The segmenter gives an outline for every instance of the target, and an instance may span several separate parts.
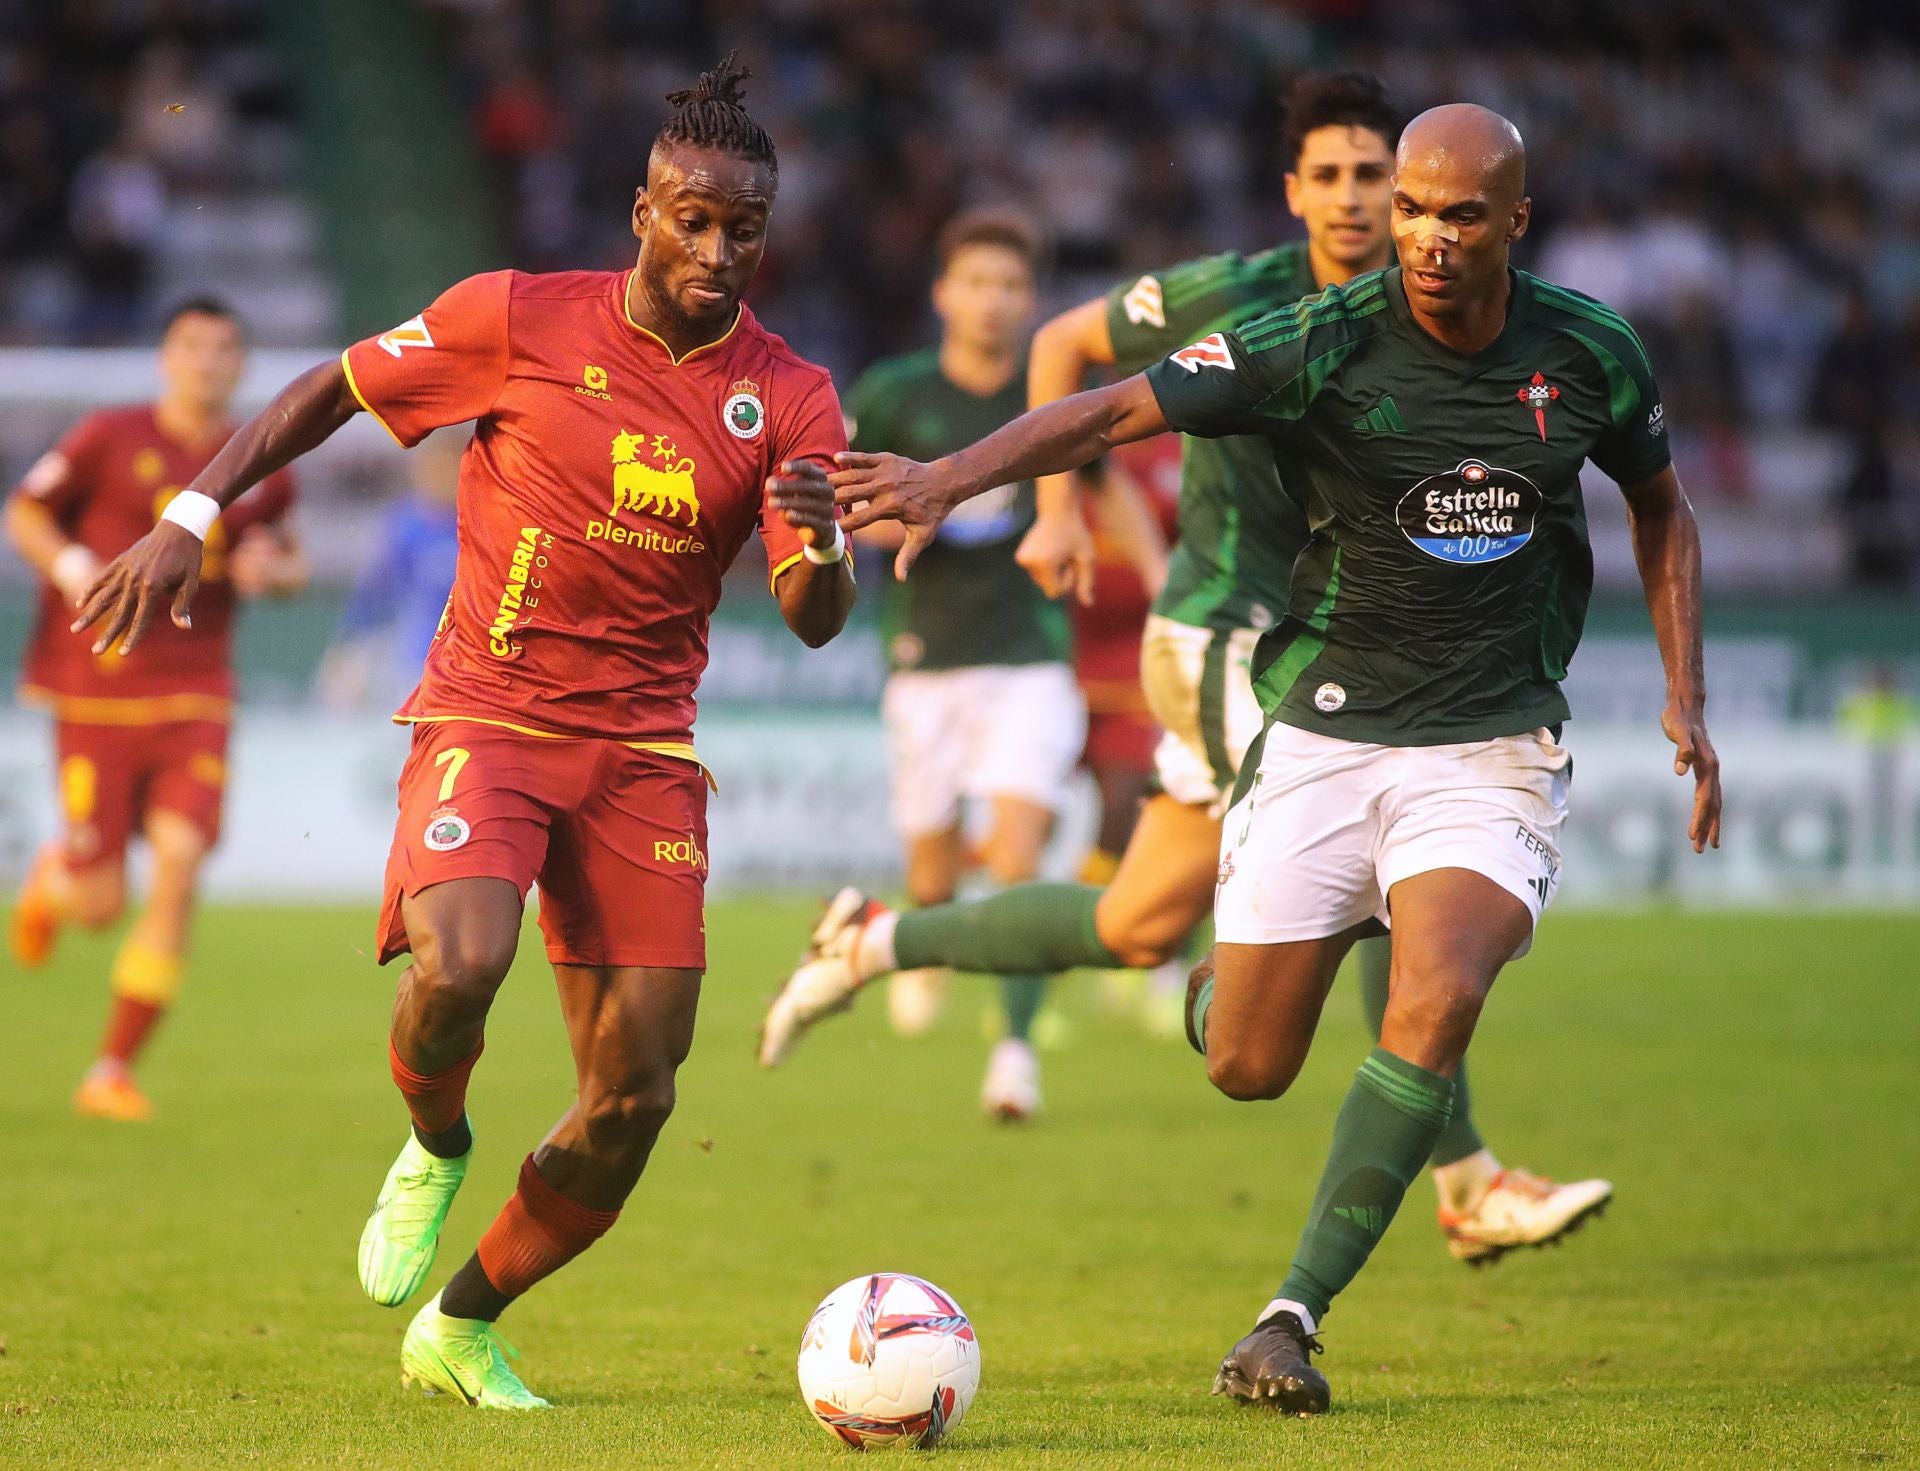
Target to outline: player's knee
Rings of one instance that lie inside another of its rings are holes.
[[[1175,958],[1191,927],[1175,924],[1164,917],[1150,913],[1111,912],[1104,904],[1096,913],[1096,933],[1102,944],[1114,957],[1117,965],[1127,968],[1151,969]]]
[[[126,896],[124,884],[115,880],[74,885],[68,897],[66,907],[70,918],[83,928],[93,929],[103,928],[117,923],[125,911]]]
[[[1284,1095],[1298,1074],[1302,1059],[1291,1053],[1278,1053],[1220,1044],[1210,1037],[1207,1056],[1207,1069],[1210,1082],[1226,1096],[1237,1101],[1256,1101],[1277,1099]]]
[[[420,989],[428,1018],[462,1016],[475,1008],[486,1009],[510,969],[514,955],[513,936],[492,936],[469,930],[456,930],[414,945],[415,986]]]
[[[596,1154],[616,1159],[633,1150],[647,1150],[672,1113],[677,1099],[672,1070],[662,1069],[655,1073],[628,1079],[582,1093],[581,1106],[587,1136]]]

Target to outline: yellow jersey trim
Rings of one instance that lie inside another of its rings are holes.
[[[443,714],[410,715],[397,714],[392,717],[393,723],[405,725],[460,722],[473,723],[511,730],[517,733],[542,739],[557,740],[594,739],[544,730],[500,719],[473,715]],[[610,737],[598,737],[613,740],[630,749],[651,752],[687,761],[699,767],[711,788],[717,792],[717,782],[710,768],[699,758],[693,745],[686,742],[621,741]]]
[[[408,447],[382,416],[370,403],[360,389],[355,378],[349,359],[350,348],[341,352],[340,360],[350,391],[363,410],[370,414],[393,439],[404,448]]]
[[[725,333],[713,341],[690,349],[684,356],[675,356],[670,346],[656,333],[634,321],[630,312],[629,295],[633,268],[622,277],[621,297],[623,318],[629,327],[656,342],[667,354],[672,365],[677,367],[694,356],[718,347],[727,342],[738,328],[744,316],[743,306],[737,304],[735,317]]]
[[[116,726],[137,726],[187,721],[212,721],[224,723],[231,718],[232,701],[220,696],[198,693],[140,697],[94,696],[65,696],[39,686],[23,686],[19,692],[22,703],[51,712],[57,719],[71,723]]]
[[[797,552],[784,559],[773,568],[769,577],[769,588],[777,594],[777,584],[780,577],[788,570],[804,558],[804,552]],[[850,578],[857,583],[857,575],[854,564],[852,537],[848,537],[845,554],[843,558]]]

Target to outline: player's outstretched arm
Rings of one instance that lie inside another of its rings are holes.
[[[842,631],[856,599],[850,545],[836,518],[832,490],[825,471],[812,461],[784,461],[766,484],[767,501],[799,535],[805,552],[779,575],[775,591],[783,617],[791,630],[810,648],[819,648]]]
[[[262,479],[324,441],[360,409],[341,363],[336,360],[317,366],[293,381],[261,412],[235,434],[173,504],[156,527],[110,564],[87,592],[71,629],[76,632],[98,626],[101,631],[92,649],[98,655],[119,640],[121,653],[130,652],[139,642],[161,605],[170,602],[172,620],[181,628],[190,625],[189,606],[197,586],[206,526],[195,528],[190,518],[197,505],[208,521]]]
[[[1017,551],[1016,559],[1049,598],[1077,594],[1083,603],[1091,601],[1095,558],[1094,540],[1082,514],[1072,475],[1041,476],[1036,483],[1036,518]],[[1114,363],[1115,355],[1105,296],[1089,300],[1050,319],[1035,333],[1028,354],[1028,407],[1035,408],[1063,399],[1083,389],[1089,369]]]
[[[907,528],[906,540],[895,562],[896,577],[902,579],[954,506],[995,486],[1076,469],[1119,445],[1166,431],[1169,427],[1148,379],[1142,374],[1034,409],[971,446],[927,465],[895,455],[846,451],[835,457],[839,467],[830,477],[838,504],[853,507],[842,524],[850,531],[879,520],[898,520]]]
[[[1701,598],[1701,552],[1696,518],[1671,465],[1649,479],[1621,487],[1628,504],[1634,549],[1666,676],[1667,699],[1662,718],[1663,730],[1676,747],[1675,774],[1694,774],[1695,796],[1688,832],[1696,852],[1719,846],[1722,800],[1719,763],[1706,727]]]

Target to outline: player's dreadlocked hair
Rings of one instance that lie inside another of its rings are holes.
[[[675,111],[655,136],[653,147],[677,142],[720,151],[765,164],[777,180],[778,164],[773,140],[744,108],[744,82],[752,73],[736,63],[736,53],[730,52],[716,67],[702,74],[694,87],[668,94],[666,100]]]
[[[1306,136],[1319,128],[1331,126],[1365,128],[1378,134],[1391,149],[1396,143],[1403,123],[1378,77],[1362,72],[1313,72],[1297,77],[1283,101],[1284,123],[1280,141],[1282,157],[1289,171],[1297,164]]]

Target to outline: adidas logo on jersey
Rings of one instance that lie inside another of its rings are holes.
[[[1351,427],[1361,434],[1406,433],[1407,427],[1398,410],[1393,398],[1389,393],[1364,414],[1352,420]]]
[[[1166,325],[1162,287],[1156,276],[1147,275],[1139,279],[1123,296],[1122,303],[1129,322],[1135,325],[1149,325],[1163,330]]]

